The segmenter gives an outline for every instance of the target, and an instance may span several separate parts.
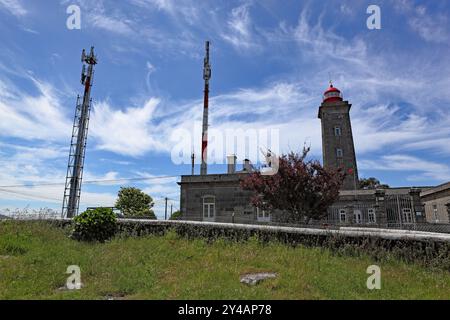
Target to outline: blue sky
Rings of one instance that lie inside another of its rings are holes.
[[[312,157],[321,159],[320,121],[317,117],[317,110],[330,76],[352,106],[351,115],[360,176],[374,176],[393,186],[434,185],[450,180],[450,41],[450,4],[446,1],[212,1],[135,0],[123,1],[56,1],[0,0],[0,187],[0,208],[30,207],[61,207],[66,167],[76,96],[83,89],[79,82],[81,67],[80,50],[94,45],[98,58],[92,95],[94,101],[88,141],[84,180],[124,179],[134,177],[150,177],[154,179],[138,182],[127,181],[83,185],[81,207],[113,204],[120,185],[132,185],[142,188],[155,199],[158,217],[163,215],[165,196],[169,197],[175,209],[179,207],[178,175],[190,173],[190,164],[174,164],[171,154],[179,141],[172,140],[175,130],[192,130],[200,123],[202,114],[202,69],[205,39],[210,39],[212,69],[210,111],[210,128],[221,131],[231,128],[256,129],[273,128],[279,130],[281,151],[298,150],[306,143],[312,146]],[[367,6],[377,4],[381,10],[381,30],[369,30],[366,26]],[[66,8],[73,3],[81,8],[81,30],[68,30]],[[8,188],[3,186],[48,183],[56,185]],[[195,152],[199,154],[200,132],[193,136]],[[224,165],[213,165],[208,172],[224,172]],[[239,164],[246,155],[238,154]]]

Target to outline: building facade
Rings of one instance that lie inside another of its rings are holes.
[[[283,212],[262,210],[253,206],[251,202],[252,192],[240,189],[240,182],[248,173],[242,171],[238,173],[182,176],[180,183],[181,191],[180,205],[183,220],[207,221],[231,223],[284,223]],[[341,190],[339,198],[328,210],[328,218],[321,221],[313,221],[321,224],[325,223],[335,225],[368,225],[380,227],[405,227],[424,222],[425,218],[424,206],[420,200],[420,189],[414,188],[393,188],[389,189],[367,190]]]
[[[420,197],[421,189],[415,188],[395,188],[372,190],[364,190],[358,189],[358,172],[350,116],[351,103],[343,100],[341,92],[330,84],[329,88],[325,91],[322,103],[319,108],[318,116],[321,121],[322,135],[323,163],[325,167],[338,168],[343,168],[347,175],[338,199],[328,210],[327,219],[315,223],[326,223],[336,225],[365,225],[385,227],[404,227],[425,221],[425,210]],[[244,161],[242,170],[236,171],[236,157],[232,155],[229,159],[227,174],[189,175],[183,175],[179,184],[181,189],[180,200],[180,208],[183,220],[209,221],[243,223],[278,223],[283,222],[283,213],[278,211],[270,212],[256,208],[251,204],[252,192],[240,189],[240,182],[248,173],[252,171],[252,167],[248,160]]]
[[[425,207],[426,221],[430,223],[436,223],[434,224],[445,223],[450,223],[450,181],[441,185],[431,188],[422,191],[421,196],[422,201]]]

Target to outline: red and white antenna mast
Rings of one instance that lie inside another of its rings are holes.
[[[209,91],[209,81],[211,77],[211,68],[209,60],[209,41],[206,41],[205,48],[206,46],[206,54],[204,60],[203,78],[205,82],[204,86],[204,106],[203,115],[202,138],[202,151],[201,156],[202,160],[201,164],[201,168],[200,172],[202,176],[207,174],[207,151],[208,137],[207,133],[208,129],[208,113]]]
[[[83,66],[81,76],[81,83],[84,87],[84,94],[81,103],[78,95],[72,135],[67,172],[62,211],[62,217],[66,217],[70,218],[76,216],[78,213],[81,190],[81,186],[85,155],[88,130],[89,118],[91,106],[91,100],[90,95],[93,82],[94,67],[97,63],[97,58],[94,54],[94,47],[92,47],[88,56],[83,48],[81,59]]]

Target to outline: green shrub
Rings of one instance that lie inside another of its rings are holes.
[[[114,236],[117,228],[117,219],[111,208],[97,208],[95,209],[91,209],[86,211],[74,218],[74,226],[71,237],[80,241],[96,241],[103,242]]]

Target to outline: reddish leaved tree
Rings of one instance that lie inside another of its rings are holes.
[[[304,148],[302,153],[291,152],[286,155],[282,155],[279,159],[279,165],[278,172],[273,175],[263,175],[258,171],[251,173],[241,181],[241,187],[245,190],[249,190],[254,191],[254,195],[251,199],[252,204],[257,207],[269,210],[281,210],[283,213],[283,221],[288,222],[304,222],[308,223],[311,219],[321,219],[326,217],[328,208],[332,203],[336,201],[339,195],[339,190],[345,177],[345,172],[341,169],[324,168],[318,160],[307,160],[306,158],[311,148]]]

